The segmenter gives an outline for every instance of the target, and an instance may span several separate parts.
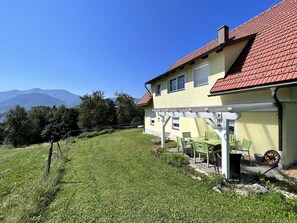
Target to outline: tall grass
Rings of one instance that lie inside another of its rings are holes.
[[[0,177],[1,181],[0,196],[0,222],[31,222],[43,212],[49,203],[53,200],[59,189],[59,184],[64,172],[65,159],[57,156],[56,150],[54,150],[51,168],[51,174],[47,176],[45,174],[45,168],[48,154],[49,144],[42,146],[37,146],[19,149],[0,149]]]

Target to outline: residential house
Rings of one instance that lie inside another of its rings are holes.
[[[228,178],[229,167],[227,154],[229,153],[228,135],[230,131],[235,133],[236,139],[241,141],[244,137],[252,141],[251,154],[262,154],[271,149],[278,151],[282,157],[279,164],[280,168],[287,168],[297,162],[297,139],[296,135],[297,115],[297,6],[296,0],[285,0],[229,32],[228,26],[222,26],[218,31],[218,38],[205,46],[188,55],[175,63],[165,72],[146,82],[144,86],[150,85],[150,90],[137,104],[145,107],[145,132],[161,136],[163,143],[165,131],[170,134],[170,138],[174,138],[184,132],[191,132],[191,136],[203,136],[206,130],[216,131],[222,138],[223,172]]]

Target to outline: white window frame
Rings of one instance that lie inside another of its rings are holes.
[[[156,96],[161,96],[162,86],[161,84],[157,84],[155,90],[156,91]],[[160,88],[160,89],[159,89]],[[160,91],[159,91],[160,90]]]
[[[177,130],[181,129],[180,128],[180,118],[178,117],[172,117],[172,129]]]
[[[169,80],[168,83],[168,93],[171,93],[179,91],[185,90],[186,76],[185,74],[182,74],[178,76]],[[183,86],[184,84],[183,88],[178,88],[178,79],[180,78],[182,77],[184,78],[184,82]],[[175,90],[171,90],[170,88],[171,86],[171,82],[175,80],[176,81],[175,88]]]
[[[192,70],[193,76],[193,86],[196,87],[197,87],[209,84],[210,70],[210,66],[209,61],[204,61],[206,62],[201,63],[193,68],[193,72]],[[206,67],[208,67],[208,72],[207,81],[205,82],[199,83],[195,83],[195,71]]]

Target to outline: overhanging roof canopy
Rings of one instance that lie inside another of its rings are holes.
[[[237,119],[233,117],[235,116],[226,115],[229,114],[238,114],[242,112],[249,111],[258,111],[264,109],[271,109],[276,111],[277,109],[273,102],[267,102],[263,103],[249,103],[237,104],[215,105],[211,105],[187,107],[180,107],[158,108],[152,110],[162,116],[183,117],[194,117],[209,118],[214,115],[208,115],[206,114],[221,113],[225,113],[225,117],[228,119]]]

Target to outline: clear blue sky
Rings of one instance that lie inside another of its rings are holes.
[[[112,97],[116,91],[124,92],[139,98],[145,93],[144,83],[154,77],[164,72],[176,61],[216,38],[218,28],[225,23],[231,30],[274,5],[280,2],[279,0],[216,0],[209,1],[203,0],[33,0],[0,0],[0,91],[16,89],[23,90],[37,87],[44,89],[64,89],[79,95],[89,94],[96,90],[104,91],[106,97]]]

